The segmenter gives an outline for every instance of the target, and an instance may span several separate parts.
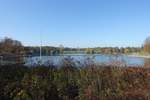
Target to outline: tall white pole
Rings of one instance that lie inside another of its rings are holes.
[[[40,31],[40,63],[42,59],[42,35]]]

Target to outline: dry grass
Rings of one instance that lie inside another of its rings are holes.
[[[104,66],[100,66],[92,64],[86,65],[86,67],[76,68],[72,61],[72,63],[66,63],[60,68],[56,68],[53,66],[45,67],[43,66],[31,68],[26,67],[17,65],[11,66],[0,66],[0,99],[3,100],[9,100],[13,99],[18,100],[22,99],[25,100],[81,100],[150,100],[150,68],[130,67],[124,67]]]

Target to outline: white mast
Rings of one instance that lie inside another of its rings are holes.
[[[40,63],[42,59],[42,35],[40,31]]]

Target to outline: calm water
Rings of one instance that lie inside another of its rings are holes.
[[[65,59],[69,58],[70,60],[70,57],[73,61],[78,62],[81,64],[84,64],[86,62],[91,62],[97,64],[113,65],[126,66],[124,65],[133,66],[144,66],[148,64],[150,65],[150,59],[143,58],[139,57],[131,57],[123,55],[104,55],[100,54],[98,55],[71,55],[55,56],[42,56],[42,60],[40,62],[40,57],[38,56],[35,57],[25,58],[26,65],[32,66],[37,64],[41,63],[46,65],[53,64],[57,66],[61,65],[64,60]]]

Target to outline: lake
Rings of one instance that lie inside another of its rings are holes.
[[[40,63],[45,64],[43,65],[48,65],[52,64],[56,66],[61,66],[62,62],[63,64],[64,59],[72,59],[72,61],[79,62],[77,63],[84,64],[86,62],[90,62],[101,65],[103,64],[106,65],[110,65],[127,66],[145,66],[150,65],[150,59],[146,58],[138,57],[133,57],[125,55],[114,55],[98,54],[91,55],[83,54],[77,54],[71,55],[73,54],[69,55],[71,54],[64,54],[66,55],[52,56],[42,56],[42,57],[41,61],[39,56],[25,58],[25,65],[32,66],[36,65]]]

